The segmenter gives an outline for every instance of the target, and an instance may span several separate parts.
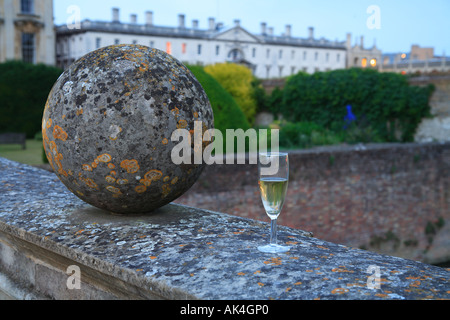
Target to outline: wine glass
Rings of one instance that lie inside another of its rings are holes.
[[[269,152],[267,153],[259,153],[258,162],[259,180],[259,184],[262,200],[265,210],[271,221],[270,243],[266,245],[257,247],[259,251],[269,253],[278,253],[290,251],[290,247],[277,244],[277,220],[281,212],[287,191],[289,175],[289,162],[287,153],[275,153]]]

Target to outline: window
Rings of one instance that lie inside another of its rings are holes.
[[[132,40],[134,41],[131,43],[136,44],[139,42],[137,40]]]
[[[220,52],[220,47],[218,44],[216,47],[216,56],[219,56]]]
[[[283,51],[281,49],[279,52],[279,59],[282,59],[283,55]]]
[[[120,39],[115,39],[114,42],[115,45],[118,45],[120,43]]]
[[[166,53],[168,54],[172,54],[172,46],[171,42],[166,42]]]
[[[326,62],[330,61],[329,60],[329,53],[326,53]]]
[[[255,58],[256,56],[256,48],[253,48],[252,51],[252,57]]]
[[[295,50],[292,50],[291,53],[291,59],[295,59]]]
[[[31,33],[23,33],[22,36],[22,58],[24,62],[30,63],[34,63],[35,61],[35,35]]]
[[[202,46],[203,45],[199,44],[197,50],[198,48],[197,53],[198,51],[198,55],[201,55],[202,51]]]
[[[21,13],[28,14],[33,14],[34,12],[34,1],[32,0],[21,0]]]
[[[187,46],[186,43],[182,43],[182,54],[186,54],[186,50]]]
[[[305,50],[303,53],[303,60],[306,60],[307,58],[307,53]]]
[[[319,56],[318,52],[315,52],[315,61],[319,60],[318,59],[318,54]]]
[[[338,61],[336,62],[340,62],[340,54],[337,54],[336,60]]]
[[[154,46],[154,41],[150,41],[150,48],[153,48]]]
[[[266,54],[266,58],[270,58],[270,49],[267,49]]]
[[[101,46],[101,38],[96,38],[96,49],[99,49]]]

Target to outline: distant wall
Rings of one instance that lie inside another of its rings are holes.
[[[333,147],[290,152],[290,179],[287,199],[279,220],[280,224],[313,232],[315,236],[324,240],[432,263],[450,260],[450,144],[396,144],[365,146]],[[216,165],[207,167],[196,185],[176,202],[258,220],[267,221],[258,190],[256,165]]]

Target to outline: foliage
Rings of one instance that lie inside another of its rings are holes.
[[[210,65],[205,67],[204,70],[215,78],[222,86],[225,90],[231,94],[245,115],[249,123],[252,124],[257,110],[257,103],[254,92],[254,77],[250,69],[241,65],[230,63],[218,63],[220,64]]]
[[[200,83],[204,89],[210,101],[214,115],[215,128],[221,131],[223,135],[223,150],[226,150],[226,129],[243,129],[244,131],[248,130],[250,126],[244,114],[234,99],[220,84],[220,83],[209,74],[205,72],[204,68],[200,66],[188,65],[187,67],[189,68]]]
[[[302,122],[294,123],[288,122],[280,126],[280,146],[284,148],[309,148],[314,146],[327,145],[331,145],[343,142],[343,137],[334,133],[313,122]]]
[[[430,107],[428,102],[434,86],[422,87],[409,86],[406,76],[392,73],[380,73],[374,70],[354,68],[343,70],[338,70],[327,72],[318,72],[312,75],[301,73],[289,78],[284,89],[282,111],[283,116],[293,122],[314,122],[324,127],[337,132],[343,130],[344,122],[347,111],[346,106],[351,105],[353,112],[357,119],[363,117],[370,126],[371,133],[378,135],[374,140],[391,141],[412,141],[417,127],[422,119],[430,115]]]
[[[43,112],[48,95],[52,87],[63,70],[41,64],[37,65],[28,64],[20,61],[11,61],[0,64],[0,132],[22,132],[26,133],[28,138],[33,138],[36,132],[40,130]]]

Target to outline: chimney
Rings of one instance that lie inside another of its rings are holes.
[[[364,47],[364,36],[361,36],[361,39],[360,46],[362,50]]]
[[[274,28],[273,27],[269,27],[268,30],[268,34],[272,36],[273,36],[274,32]]]
[[[179,14],[179,28],[185,28],[185,15],[183,14]]]
[[[113,8],[112,11],[112,22],[117,23],[119,23],[120,22],[119,17],[119,8]]]
[[[264,22],[262,22],[261,25],[261,34],[264,35],[267,33],[267,24]]]
[[[147,11],[146,14],[146,25],[148,26],[152,26],[153,24],[153,12],[151,11]]]
[[[240,27],[240,20],[236,19],[237,20],[234,20],[235,27]]]
[[[352,37],[351,33],[347,33],[347,36],[346,47],[350,49],[351,47],[351,41]]]
[[[286,25],[286,29],[285,34],[286,37],[291,37],[291,31],[292,29],[291,25]]]
[[[214,30],[216,29],[215,20],[214,18],[209,18],[209,30]]]
[[[199,25],[199,21],[198,20],[194,20],[193,19],[192,24],[193,29],[198,29]]]
[[[131,24],[137,24],[137,15],[135,14],[131,14],[130,16],[130,20]]]
[[[312,27],[310,27],[308,28],[309,32],[309,39],[312,39],[310,40],[314,39],[314,28]]]

